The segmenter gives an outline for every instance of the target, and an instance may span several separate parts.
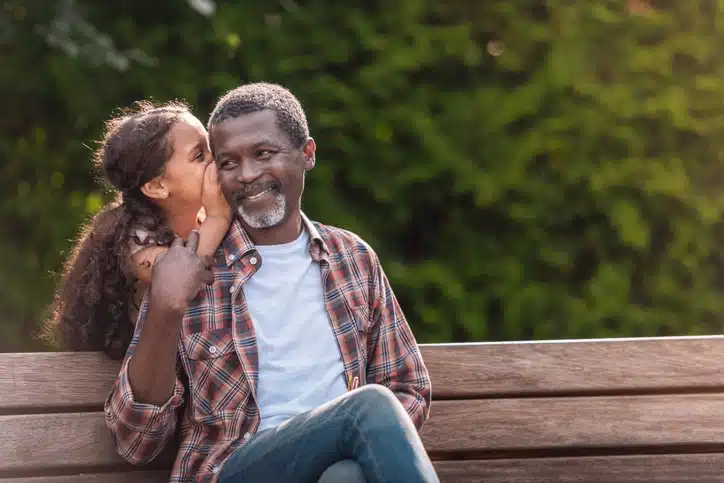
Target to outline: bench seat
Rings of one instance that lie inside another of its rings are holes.
[[[724,337],[698,337],[422,345],[423,356],[433,379],[432,416],[423,429],[422,438],[443,482],[629,482],[724,481],[724,373],[718,365],[724,353]],[[175,448],[170,448],[147,467],[133,468],[119,457],[103,419],[102,403],[120,367],[100,353],[0,353],[0,483],[118,483],[125,482],[158,483],[167,481]]]

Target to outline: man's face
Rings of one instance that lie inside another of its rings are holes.
[[[303,147],[295,147],[286,133],[277,125],[275,111],[265,110],[222,121],[211,128],[214,156],[219,169],[219,179],[222,190],[231,207],[236,210],[246,228],[256,229],[276,227],[284,222],[290,214],[299,209],[306,171],[314,166],[313,142],[310,138]]]

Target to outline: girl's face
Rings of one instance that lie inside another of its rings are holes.
[[[161,179],[165,192],[166,198],[164,202],[169,208],[176,212],[187,209],[196,213],[201,207],[202,183],[206,166],[213,160],[209,147],[207,131],[199,120],[190,113],[186,113],[181,115],[178,121],[170,131],[168,140],[172,148],[172,154],[165,166]]]

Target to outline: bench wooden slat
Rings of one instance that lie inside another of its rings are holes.
[[[448,344],[422,347],[423,356],[432,378],[433,398],[440,399],[527,395],[551,395],[571,393],[623,393],[628,391],[700,389],[705,388],[724,388],[724,374],[719,367],[724,348],[724,337],[720,336],[648,338],[502,343]]]
[[[114,441],[105,424],[103,412],[88,413],[48,414],[5,416],[0,416],[0,477],[15,476],[30,471],[38,472],[42,471],[75,469],[80,472],[93,472],[105,468],[111,469],[129,467],[117,453]],[[170,444],[167,449],[150,465],[149,469],[157,469],[170,468],[175,456],[175,450]]]
[[[628,483],[645,482],[660,483],[681,482],[724,482],[724,454],[711,454],[655,455],[569,458],[545,458],[451,461],[436,461],[435,466],[442,483],[506,483],[512,481],[519,483],[536,483],[549,481],[564,482],[577,482],[604,481],[608,483]],[[116,473],[0,479],[0,483],[162,483],[168,482],[168,471],[140,471]]]
[[[428,451],[435,457],[444,453],[530,451],[541,449],[564,451],[583,448],[623,448],[721,445],[724,452],[724,427],[721,423],[721,416],[724,412],[724,395],[680,395],[674,396],[526,399],[463,401],[445,401],[436,403],[432,417],[423,430],[422,437]],[[8,472],[31,468],[69,468],[74,467],[95,468],[116,465],[122,462],[116,454],[110,433],[106,429],[102,413],[88,413],[12,416],[0,416],[0,477]],[[475,428],[469,432],[460,428]],[[168,462],[174,456],[169,453]]]
[[[442,483],[507,483],[513,481],[520,483],[536,483],[549,481],[562,482],[590,482],[625,483],[718,482],[724,483],[724,454],[667,454],[657,455],[567,458],[542,458],[456,461],[436,461],[435,466]],[[0,479],[0,483],[163,483],[168,482],[168,471],[133,471],[135,472]]]
[[[688,337],[594,340],[590,341],[422,345],[423,356],[430,371],[433,383],[433,399],[442,399],[527,395],[550,395],[576,393],[618,392],[656,390],[667,391],[724,388],[724,373],[718,369],[719,360],[724,352],[724,336]],[[120,365],[99,353],[39,353],[35,354],[0,354],[0,412],[51,409],[70,407],[101,407]]]
[[[4,472],[17,471],[27,468],[63,468],[77,466],[90,468],[99,466],[123,463],[122,459],[117,455],[113,440],[105,424],[103,413],[77,413],[69,414],[6,416],[0,417],[0,433],[4,435],[0,442],[0,475]]]
[[[433,399],[546,395],[572,395],[578,393],[620,393],[651,390],[678,392],[685,390],[724,389],[724,372],[719,370],[719,360],[724,352],[724,336],[594,340],[590,341],[422,345],[423,356],[433,379]],[[0,413],[76,408],[100,408],[119,369],[119,363],[109,360],[101,353],[14,353],[0,355]]]
[[[4,479],[0,477],[0,483],[168,483],[170,471],[160,470],[158,471],[133,471],[118,473],[101,473],[74,475],[33,477],[11,478]]]
[[[101,407],[120,368],[120,363],[110,360],[102,353],[0,353],[0,414],[9,410],[22,411],[37,411],[47,408],[74,408]]]
[[[442,461],[434,463],[442,483],[499,483],[592,482],[621,483],[724,482],[724,454],[677,454],[567,458],[545,458],[455,461]]]
[[[431,420],[423,427],[422,436],[428,452],[485,452],[547,450],[563,450],[573,448],[632,448],[652,446],[705,445],[724,445],[724,427],[721,423],[724,412],[724,394],[696,394],[688,395],[591,397],[581,398],[538,398],[444,401],[433,404]]]

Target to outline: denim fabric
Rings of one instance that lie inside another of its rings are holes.
[[[322,475],[318,481],[318,483],[367,483],[367,481],[360,465],[353,460],[348,459],[346,460],[342,460],[329,467]]]
[[[313,410],[301,414],[273,428],[257,433],[227,459],[221,470],[219,483],[265,483],[272,482],[317,483],[324,472],[340,461],[351,460],[359,465],[367,483],[393,483],[440,482],[412,421],[395,395],[387,387],[371,384],[347,393]]]

